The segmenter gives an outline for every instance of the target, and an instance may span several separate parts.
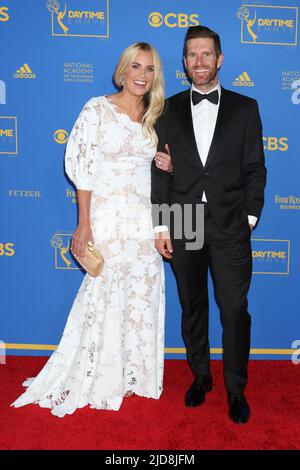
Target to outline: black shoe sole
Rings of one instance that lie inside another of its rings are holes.
[[[199,406],[203,404],[204,402],[205,404],[205,398],[204,400],[198,403],[192,403],[185,400],[185,406],[189,408],[194,408]]]
[[[247,424],[250,418],[250,414],[246,420],[241,420],[232,416],[229,414],[229,416],[230,420],[236,424]]]
[[[213,387],[213,384],[211,383],[212,384],[202,385],[204,392],[205,392],[204,397],[202,401],[196,403],[188,401],[185,397],[185,406],[191,408],[197,407],[204,403],[205,401],[205,394],[211,391]]]

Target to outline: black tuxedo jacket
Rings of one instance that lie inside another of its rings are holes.
[[[201,204],[203,189],[206,195],[210,212],[219,228],[224,232],[230,234],[236,234],[242,229],[248,229],[248,215],[260,217],[264,201],[264,191],[266,180],[266,169],[264,163],[264,156],[262,138],[262,128],[257,103],[254,99],[227,90],[222,88],[217,121],[211,145],[205,166],[203,166],[198,152],[193,127],[190,97],[190,90],[182,92],[166,100],[165,109],[162,115],[157,122],[156,129],[158,137],[158,150],[166,153],[165,144],[169,145],[174,170],[172,175],[160,170],[152,162],[152,181],[151,198],[153,204]]]

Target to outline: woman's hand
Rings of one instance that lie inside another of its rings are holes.
[[[168,144],[165,145],[165,146],[167,153],[161,152],[157,152],[154,159],[155,161],[156,167],[161,170],[171,173],[173,172],[173,167],[170,153]]]
[[[83,257],[84,255],[87,242],[90,241],[94,242],[91,227],[88,223],[88,225],[84,224],[79,224],[75,232],[74,233],[72,240],[72,246],[71,244],[72,251],[76,257]]]

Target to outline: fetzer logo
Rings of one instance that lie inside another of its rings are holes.
[[[15,72],[14,77],[15,78],[34,79],[36,78],[36,76],[32,71],[28,64],[26,63],[22,66]]]

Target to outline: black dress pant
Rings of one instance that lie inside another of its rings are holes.
[[[179,295],[182,307],[182,333],[187,352],[188,363],[193,371],[200,381],[205,377],[210,377],[210,351],[208,335],[208,314],[209,308],[207,279],[209,268],[213,280],[215,299],[220,311],[220,315],[223,332],[222,337],[224,374],[227,391],[231,393],[242,393],[247,383],[247,369],[250,347],[250,336],[251,318],[247,310],[248,305],[247,296],[251,280],[252,266],[252,257],[250,239],[250,229],[246,229],[235,236],[230,236],[224,233],[218,228],[205,206],[204,233],[204,245],[201,250],[187,251],[183,240],[173,240],[173,251],[172,266],[177,280]]]

